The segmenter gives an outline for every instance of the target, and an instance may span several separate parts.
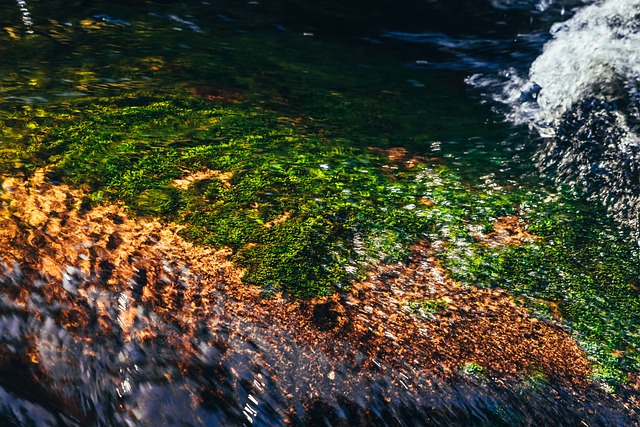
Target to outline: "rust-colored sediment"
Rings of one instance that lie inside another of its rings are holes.
[[[338,357],[343,357],[349,346],[339,344],[348,342],[366,355],[393,365],[410,364],[446,377],[460,371],[463,365],[471,362],[482,366],[488,373],[519,377],[541,371],[553,379],[577,385],[586,385],[590,367],[584,353],[561,325],[539,320],[527,310],[516,304],[511,296],[503,291],[460,286],[450,279],[432,256],[427,245],[413,247],[413,259],[408,265],[384,266],[377,269],[368,281],[356,284],[347,295],[335,295],[320,301],[280,304],[270,308],[271,302],[256,302],[266,309],[275,310],[276,317],[290,329],[305,332],[302,338]],[[443,301],[447,307],[429,316],[420,316],[409,308],[410,303],[426,299]]]
[[[214,87],[203,84],[196,84],[188,90],[191,94],[210,101],[224,101],[234,103],[239,101],[243,96],[242,92],[233,89],[221,87]]]
[[[227,189],[230,188],[230,181],[233,176],[233,172],[224,172],[206,169],[200,171],[189,173],[178,179],[174,180],[170,185],[181,190],[186,190],[195,183],[199,181],[211,179],[218,179],[221,183],[222,187]]]
[[[97,286],[115,289],[144,274],[146,284],[141,292],[140,301],[166,319],[178,325],[187,333],[195,322],[210,317],[215,295],[223,287],[228,299],[224,310],[263,322],[267,319],[277,328],[285,328],[300,344],[313,346],[340,360],[361,352],[373,364],[375,359],[395,367],[405,364],[445,377],[457,373],[465,363],[474,362],[491,374],[519,377],[527,373],[542,372],[553,379],[576,386],[586,385],[590,367],[584,353],[561,325],[536,319],[503,291],[460,286],[449,278],[432,255],[428,244],[416,245],[409,264],[381,266],[371,273],[368,281],[355,284],[349,292],[318,300],[293,302],[280,299],[262,300],[259,290],[241,284],[241,273],[229,260],[229,251],[197,247],[177,236],[178,227],[148,220],[128,218],[122,207],[113,205],[84,210],[80,206],[82,194],[63,185],[52,185],[41,171],[27,183],[12,178],[4,180],[0,211],[0,249],[7,266],[17,261],[26,276],[44,273],[46,281],[41,290],[46,299],[71,301],[71,308],[62,310],[58,320],[72,330],[88,323],[82,307],[73,308],[73,300],[61,285],[66,266],[77,268]],[[410,302],[439,298],[447,306],[431,316],[422,317],[408,308]],[[188,267],[191,287],[162,277],[173,274],[165,261]],[[122,312],[119,319],[123,331],[137,334],[137,340],[153,339],[155,331],[126,328],[127,322],[133,322],[134,313]],[[19,304],[27,304],[26,289],[16,289],[10,297]],[[107,314],[96,321],[103,322],[105,333],[110,333]],[[31,355],[32,362],[37,363],[37,356]]]
[[[423,165],[429,162],[429,159],[411,152],[405,148],[401,147],[395,147],[384,149],[377,147],[369,147],[370,150],[385,156],[391,165],[399,167],[412,168],[418,165]]]
[[[481,242],[489,246],[519,245],[524,242],[533,240],[536,236],[529,233],[524,227],[518,216],[514,215],[509,215],[497,219],[493,225],[493,231],[485,235],[480,233],[476,238]]]
[[[636,373],[628,374],[628,384],[627,391],[628,397],[624,405],[628,411],[632,414],[636,414],[640,415],[640,374]]]
[[[114,326],[109,307],[98,307],[97,319],[90,319],[94,315],[74,298],[73,292],[79,293],[85,301],[90,288],[102,288],[117,292],[130,291],[131,280],[143,283],[139,302],[190,333],[193,319],[208,319],[210,307],[216,304],[214,295],[222,282],[231,289],[241,288],[240,273],[229,260],[230,251],[195,247],[177,235],[180,228],[142,219],[129,219],[121,206],[113,205],[87,210],[81,208],[82,194],[63,185],[54,185],[46,181],[42,170],[27,183],[14,179],[3,180],[0,213],[0,252],[6,267],[17,263],[28,281],[45,281],[38,288],[47,302],[64,301],[55,321],[66,326],[71,331],[93,322],[108,336],[116,326],[127,339],[134,339],[129,334],[136,334],[136,340],[154,339],[155,331],[127,327],[136,316],[135,305],[119,313],[118,324]],[[84,285],[78,289],[64,290],[64,274],[82,275]],[[12,300],[25,308],[28,298],[28,289],[10,290]],[[168,344],[181,347],[180,337],[174,337],[177,342]],[[184,286],[179,282],[187,280],[194,286]]]

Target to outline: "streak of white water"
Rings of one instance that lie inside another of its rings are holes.
[[[20,9],[22,21],[25,29],[26,34],[34,34],[33,25],[33,21],[31,17],[31,14],[28,8],[27,4],[25,0],[17,0],[17,4]]]

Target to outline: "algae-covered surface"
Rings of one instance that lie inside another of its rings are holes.
[[[506,124],[464,83],[465,71],[405,67],[394,49],[342,36],[365,25],[339,29],[352,5],[306,7],[292,1],[267,4],[211,2],[141,2],[137,3],[45,2],[1,6],[3,28],[0,32],[0,173],[2,177],[2,347],[3,393],[37,406],[49,424],[144,425],[153,421],[174,425],[170,414],[189,414],[186,425],[241,424],[401,424],[417,417],[426,425],[485,422],[509,425],[544,423],[554,410],[560,423],[631,425],[638,414],[638,374],[640,370],[640,262],[631,232],[574,186],[560,187],[535,167],[536,139],[524,129]],[[300,17],[333,15],[335,33],[310,19],[308,28],[290,21],[292,12]],[[3,415],[16,425],[29,425],[29,416]],[[452,389],[424,380],[423,376],[456,384]],[[514,26],[529,25],[516,13]],[[262,362],[254,369],[247,352]],[[169,409],[153,414],[162,401]],[[30,392],[20,395],[21,381]]]

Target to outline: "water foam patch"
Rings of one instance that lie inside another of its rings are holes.
[[[507,120],[517,125],[526,125],[544,138],[536,156],[538,166],[556,179],[558,183],[585,190],[590,198],[604,203],[618,220],[627,225],[637,239],[640,235],[639,215],[640,209],[640,172],[638,166],[640,149],[640,0],[608,0],[591,4],[579,10],[567,21],[554,24],[550,31],[552,39],[544,45],[543,51],[531,65],[527,76],[515,69],[502,70],[497,76],[475,75],[468,78],[468,83],[484,90],[496,102],[505,106],[504,113]]]

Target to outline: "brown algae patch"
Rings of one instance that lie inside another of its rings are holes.
[[[209,101],[223,101],[235,103],[243,98],[243,94],[241,91],[233,89],[221,87],[215,87],[204,84],[197,84],[189,89],[189,93],[193,95]]]
[[[0,212],[0,240],[5,276],[18,275],[38,284],[32,291],[41,292],[44,299],[51,304],[64,301],[63,307],[54,320],[72,330],[96,323],[109,336],[116,328],[126,339],[144,341],[155,336],[152,328],[131,328],[136,313],[123,306],[114,325],[111,307],[98,304],[97,313],[91,313],[78,300],[91,300],[93,295],[106,291],[124,294],[165,318],[168,322],[180,325],[188,336],[193,320],[210,317],[209,309],[215,306],[212,293],[222,285],[240,285],[240,272],[228,261],[229,251],[196,247],[178,236],[179,227],[146,220],[128,218],[122,206],[112,205],[86,210],[81,207],[82,194],[63,185],[53,185],[45,180],[42,170],[27,183],[12,179],[4,181]],[[28,290],[24,288],[12,292],[11,298],[17,304],[26,308],[30,296]],[[177,336],[174,346],[183,347]]]
[[[162,337],[165,346],[176,349],[187,359],[198,357],[198,350],[189,344],[189,338],[197,335],[196,327],[204,322],[213,329],[221,313],[254,324],[267,324],[272,330],[290,337],[301,347],[317,351],[334,360],[360,360],[363,368],[373,368],[381,364],[445,378],[463,375],[467,366],[479,366],[487,375],[520,379],[540,374],[555,382],[580,387],[587,386],[591,369],[584,353],[559,322],[538,320],[504,291],[461,286],[448,277],[433,255],[428,244],[415,245],[409,263],[379,266],[371,272],[368,280],[353,285],[349,292],[315,300],[292,301],[281,298],[263,299],[258,288],[241,284],[242,272],[229,261],[230,251],[209,249],[193,245],[178,236],[179,227],[148,220],[128,218],[123,207],[114,205],[83,209],[81,192],[48,182],[41,170],[28,182],[12,179],[4,180],[0,212],[0,245],[4,262],[3,276],[20,275],[32,278],[38,286],[10,288],[8,295],[15,305],[29,310],[30,293],[38,292],[49,305],[64,301],[54,320],[71,331],[81,331],[89,325],[99,329],[99,335],[110,336],[117,332],[125,341],[147,342],[159,339],[156,327],[139,327],[139,305],[151,310],[169,324],[176,325],[182,333]],[[119,314],[114,318],[110,307],[99,301],[90,311],[80,301],[88,301],[103,290],[109,290],[137,302],[133,304],[119,301]],[[38,354],[38,338],[33,336],[22,362],[36,369],[41,360]]]
[[[476,237],[480,242],[492,247],[511,245],[519,245],[526,242],[534,240],[536,236],[529,233],[526,229],[522,220],[517,215],[509,215],[498,218],[493,224],[493,229],[490,233],[484,234],[478,234]]]
[[[216,179],[220,181],[222,188],[228,189],[231,186],[230,181],[233,176],[233,172],[224,172],[206,169],[201,171],[193,172],[173,181],[170,185],[175,188],[183,190],[187,190],[190,186],[199,181],[211,179]]]
[[[395,167],[412,168],[419,165],[424,165],[429,162],[430,159],[416,154],[403,147],[395,147],[384,149],[377,147],[369,147],[369,150],[385,156],[390,164]]]
[[[270,228],[274,226],[275,225],[280,224],[287,220],[291,218],[291,213],[289,212],[285,212],[280,216],[272,220],[265,223],[264,226],[268,228]]]
[[[29,270],[43,271],[53,280],[61,280],[63,273],[59,270],[70,264],[89,276],[102,273],[101,263],[110,263],[108,279],[103,281],[110,285],[129,278],[135,271],[132,266],[137,260],[153,258],[162,259],[181,256],[186,260],[197,260],[199,267],[207,267],[207,271],[214,272],[223,269],[225,278],[235,280],[239,274],[226,259],[228,250],[212,250],[194,246],[177,236],[180,227],[138,218],[134,219],[128,218],[123,207],[116,205],[102,206],[87,210],[82,207],[83,194],[64,185],[55,185],[47,181],[43,171],[39,171],[28,183],[13,178],[5,180],[2,185],[4,192],[0,197],[2,204],[0,208],[0,244],[3,248],[2,257],[16,260]]]
[[[277,317],[291,329],[305,332],[298,336],[340,358],[351,352],[360,352],[366,355],[370,365],[381,361],[397,368],[404,364],[445,377],[456,376],[469,364],[477,365],[490,375],[524,378],[528,375],[543,373],[547,378],[585,387],[591,368],[585,354],[560,323],[539,320],[526,309],[518,305],[510,295],[502,290],[462,287],[449,278],[426,244],[413,247],[413,257],[408,265],[391,265],[381,266],[374,270],[367,281],[355,284],[347,294],[335,295],[321,300],[275,304]],[[272,301],[255,301],[263,307],[275,307]]]

